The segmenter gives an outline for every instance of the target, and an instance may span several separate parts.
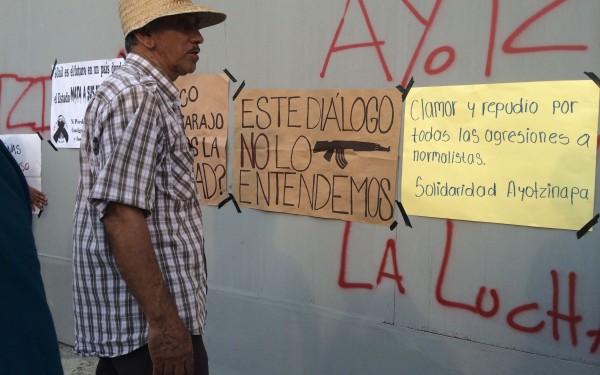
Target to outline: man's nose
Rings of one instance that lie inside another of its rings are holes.
[[[195,30],[194,34],[193,32],[192,40],[193,42],[199,44],[203,43],[204,40],[202,35],[200,31],[201,30]]]

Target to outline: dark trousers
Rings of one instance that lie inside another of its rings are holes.
[[[122,356],[111,358],[101,357],[96,368],[96,375],[152,375],[152,364],[147,344],[132,352]],[[194,355],[194,375],[208,375],[208,361],[206,352],[201,335],[193,335],[192,340]]]

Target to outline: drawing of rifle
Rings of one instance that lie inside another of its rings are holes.
[[[334,150],[336,155],[336,162],[340,168],[344,169],[348,164],[344,156],[344,150],[350,149],[356,151],[383,151],[390,152],[390,147],[385,148],[376,143],[359,141],[347,141],[336,140],[332,141],[317,141],[312,152],[325,152],[324,157],[327,161],[331,161]]]

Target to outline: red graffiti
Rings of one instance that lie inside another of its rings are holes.
[[[595,338],[590,351],[592,353],[596,353],[598,350],[600,346],[600,327],[596,330],[591,330],[587,332],[587,336],[591,338]]]
[[[522,35],[530,26],[543,17],[566,2],[568,0],[556,0],[533,15],[520,25],[514,32],[509,35],[503,44],[502,48],[504,52],[516,54],[517,53],[543,52],[548,51],[584,51],[588,49],[588,46],[584,45],[546,45],[523,47],[515,47],[514,44],[518,37]],[[494,0],[494,6],[497,8],[499,0]]]
[[[429,19],[425,19],[408,0],[404,0],[402,1],[425,28],[423,34],[422,34],[415,51],[412,56],[402,82],[403,87],[407,85],[419,55],[436,17],[443,0],[436,0],[431,13]],[[454,56],[455,52],[453,48],[448,46],[445,46],[448,51],[452,49],[452,54],[448,56]],[[444,70],[450,67],[451,64],[442,64]],[[437,69],[434,74],[440,74],[443,70]],[[429,74],[432,74],[431,69]]]
[[[509,326],[516,330],[526,333],[536,333],[540,331],[545,327],[545,321],[540,321],[537,325],[529,327],[521,325],[516,322],[516,318],[520,315],[527,312],[531,311],[535,311],[539,310],[539,303],[532,303],[517,307],[512,310],[508,313],[506,318]]]
[[[392,239],[388,239],[377,277],[376,281],[377,285],[380,285],[384,277],[395,281],[400,293],[404,294],[405,290],[402,284],[402,276],[399,274],[396,250],[396,242]],[[349,282],[346,280],[346,276],[348,256],[348,245],[351,228],[351,222],[347,222],[345,227],[342,246],[340,270],[338,280],[338,285],[344,289],[374,289],[373,285],[369,283],[363,283]],[[391,258],[393,273],[389,273],[385,271],[388,261],[388,257]]]
[[[7,130],[11,130],[23,128],[29,128],[33,131],[41,132],[50,130],[50,124],[46,122],[46,98],[47,86],[51,81],[51,76],[29,77],[20,77],[14,74],[0,74],[0,110],[3,106],[8,109],[8,114],[0,120]],[[27,113],[31,116],[27,121],[16,123],[13,122],[13,116],[17,110],[25,106],[25,103],[31,105],[31,103],[39,105],[40,112],[31,111],[29,107],[21,112]],[[12,84],[11,87],[16,86],[19,93],[17,99],[13,101],[5,98],[7,84]]]
[[[398,289],[401,294],[405,294],[405,290],[402,284],[402,277],[399,273],[398,266],[396,251],[396,242],[392,239],[388,239],[385,252],[380,266],[377,278],[377,285],[380,285],[383,277],[389,278],[395,281],[397,285]],[[385,272],[386,266],[387,264],[388,254],[390,254],[394,272],[392,273]]]
[[[515,47],[514,45],[517,39],[524,33],[529,30],[532,25],[559,6],[563,4],[566,0],[556,0],[533,15],[520,25],[507,37],[502,46],[502,51],[507,54],[544,52],[553,51],[584,51],[589,48],[585,45],[546,45],[522,47]],[[415,16],[425,27],[424,31],[401,83],[406,86],[412,73],[414,66],[437,15],[439,9],[442,4],[443,0],[436,0],[431,14],[428,20],[419,14],[409,0],[403,0],[403,2]],[[432,75],[441,73],[450,67],[454,61],[455,56],[455,52],[453,48],[449,46],[443,46],[434,50],[429,56],[426,61],[424,69],[427,74]],[[490,77],[492,73],[492,68],[494,52],[497,36],[497,31],[499,16],[499,0],[492,0],[492,16],[490,22],[490,27],[485,72],[485,77]],[[431,60],[433,60],[440,50],[448,52],[448,60],[437,69],[431,69],[429,65]]]
[[[547,15],[564,4],[567,0],[555,0],[547,6],[538,11],[528,18],[508,35],[502,44],[502,52],[506,54],[515,54],[560,51],[582,52],[588,49],[588,45],[572,45],[566,44],[527,46],[517,46],[517,42],[522,35],[531,30],[535,30],[535,24]],[[342,18],[338,25],[330,48],[327,54],[320,76],[324,78],[333,53],[351,49],[375,48],[387,80],[392,82],[393,78],[390,73],[381,46],[385,43],[378,39],[363,0],[358,0],[362,13],[370,34],[371,42],[359,43],[338,46],[337,42],[345,23],[345,19],[351,0],[347,0]],[[401,1],[424,28],[416,48],[411,57],[401,83],[403,87],[407,85],[429,35],[435,23],[444,0],[436,0],[428,17],[423,16],[417,9],[410,0]],[[437,47],[427,56],[423,67],[426,74],[431,75],[441,74],[452,66],[456,59],[456,49],[452,46],[445,45]],[[484,75],[490,78],[492,71],[499,19],[499,0],[491,0],[491,15],[486,59]]]
[[[558,311],[559,301],[559,286],[558,273],[554,270],[551,271],[553,286],[553,305],[552,310],[548,311],[546,314],[552,318],[553,326],[553,336],[556,341],[560,341],[560,336],[558,326],[559,320],[563,320],[569,323],[572,345],[577,347],[577,335],[576,324],[582,321],[582,316],[575,313],[575,285],[576,277],[575,273],[569,273],[569,314],[563,314]]]
[[[347,258],[348,244],[351,227],[351,222],[347,222],[345,228],[343,239],[342,247],[341,260],[341,265],[338,279],[338,283],[341,288],[348,289],[373,289],[373,285],[368,283],[352,283],[346,281],[346,270]]]
[[[499,8],[499,0],[493,0],[492,5],[492,16],[490,24],[490,31],[488,45],[487,56],[486,61],[485,76],[490,78],[492,71],[492,65],[496,39]]]
[[[492,317],[499,311],[499,298],[496,290],[491,288],[490,293],[492,299],[492,308],[487,311],[483,309],[483,301],[487,288],[481,285],[474,305],[470,305],[466,303],[451,301],[444,297],[442,291],[451,252],[453,231],[453,222],[447,219],[447,236],[443,260],[440,269],[435,292],[436,298],[441,305],[466,310],[478,314],[484,317]]]
[[[552,319],[552,327],[553,337],[557,342],[560,341],[559,326],[560,321],[568,322],[572,346],[577,347],[578,342],[577,337],[577,324],[582,323],[583,317],[576,313],[575,297],[576,293],[576,273],[569,273],[568,307],[568,313],[562,313],[559,309],[560,294],[559,289],[559,276],[557,270],[551,270],[551,274],[553,291],[553,298],[552,309],[545,313]],[[500,297],[494,288],[490,290],[493,302],[492,309],[487,311],[483,311],[481,302],[486,291],[486,287],[481,287],[477,296],[475,305],[470,305],[465,303],[450,301],[444,298],[442,294],[442,289],[450,259],[454,226],[451,220],[447,220],[447,234],[444,255],[440,269],[436,286],[436,298],[441,305],[444,306],[466,310],[480,315],[484,318],[490,318],[494,316],[498,313],[500,304]],[[535,302],[519,306],[510,310],[506,317],[507,324],[512,328],[521,332],[531,334],[539,332],[545,328],[545,322],[541,321],[534,326],[524,326],[516,322],[519,315],[529,312],[539,311],[540,307],[538,303]],[[591,345],[590,353],[595,353],[598,349],[598,337],[595,342]],[[591,337],[599,334],[595,331],[590,331],[586,333]]]
[[[516,47],[515,43],[520,36],[526,31],[536,22],[549,13],[567,1],[565,0],[556,0],[533,15],[516,28],[506,39],[502,46],[502,51],[508,54],[530,53],[556,51],[584,51],[588,49],[587,45],[547,45],[520,47]],[[492,0],[492,14],[485,73],[486,77],[491,76],[492,68],[493,55],[496,39],[496,35],[499,12],[499,0]]]
[[[446,220],[446,240],[444,248],[444,255],[440,267],[435,288],[435,297],[440,306],[462,310],[475,314],[485,319],[493,318],[500,313],[501,299],[499,292],[494,288],[489,289],[489,297],[488,309],[484,308],[484,300],[488,294],[487,286],[481,286],[478,291],[473,303],[452,300],[443,293],[450,266],[452,265],[452,245],[454,233],[454,223],[450,220]],[[568,289],[566,296],[568,303],[567,311],[561,311],[560,277],[558,270],[550,270],[552,285],[552,306],[545,314],[551,322],[553,338],[556,342],[561,342],[560,329],[560,322],[567,323],[571,346],[578,347],[578,326],[583,323],[583,316],[577,313],[575,296],[577,276],[573,271],[568,274]],[[542,315],[539,321],[532,325],[524,325],[518,322],[524,314],[534,314],[541,315],[541,305],[537,302],[532,302],[509,309],[505,318],[508,326],[516,331],[527,334],[535,334],[541,332],[547,325]],[[398,270],[398,263],[395,239],[388,239],[375,283],[379,285],[384,277],[394,280],[401,295],[406,293],[402,283],[403,279]],[[374,285],[370,283],[347,282],[347,265],[349,261],[348,252],[350,245],[351,223],[347,221],[344,232],[341,251],[341,263],[338,281],[339,286],[344,289],[363,289],[374,290]],[[600,349],[600,328],[593,330],[589,330],[585,333],[592,341],[590,348],[590,353],[595,354]],[[386,272],[386,268],[390,268],[388,263],[392,263],[392,273]]]
[[[47,92],[51,91],[52,76],[22,77],[16,74],[5,73],[0,75],[0,117],[0,125],[4,126],[6,130],[11,131],[18,129],[28,128],[35,132],[42,132],[49,131],[51,127],[46,121],[46,98]],[[29,116],[26,121],[15,122],[14,118],[17,113],[22,116],[25,114]],[[7,97],[8,92],[15,93],[18,95],[16,100]],[[125,57],[125,50],[121,49],[118,53],[117,57]]]
[[[384,41],[379,41],[376,35],[366,8],[364,4],[364,0],[358,0],[367,26],[371,37],[371,42],[353,44],[338,46],[337,41],[343,27],[346,14],[351,0],[347,0],[347,1],[344,13],[340,22],[326,58],[321,73],[321,77],[324,78],[332,53],[339,52],[345,50],[357,48],[374,47],[376,50],[386,76],[388,81],[392,81],[392,76],[387,66],[381,47],[384,43]]]

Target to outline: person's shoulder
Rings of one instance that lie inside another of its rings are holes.
[[[119,97],[145,97],[152,94],[155,90],[156,83],[153,79],[142,72],[129,66],[125,65],[117,70],[106,79],[99,88],[96,96],[106,102],[110,102]]]
[[[126,65],[124,65],[105,79],[98,89],[98,94],[103,95],[110,98],[120,94],[123,91],[131,87],[139,86],[141,83],[141,75],[137,72]]]

